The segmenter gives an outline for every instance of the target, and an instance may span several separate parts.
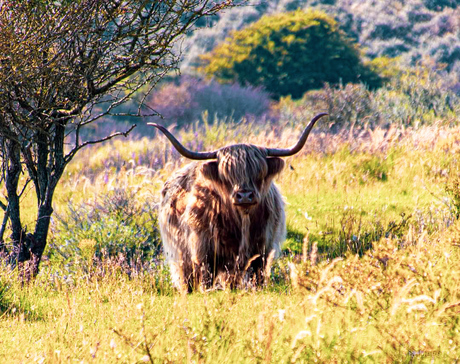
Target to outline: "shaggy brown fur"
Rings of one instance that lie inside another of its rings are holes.
[[[285,219],[284,206],[280,192],[273,182],[273,178],[282,170],[284,163],[283,159],[267,157],[265,149],[251,145],[239,144],[220,149],[217,153],[217,160],[201,163],[191,163],[175,173],[168,179],[162,191],[162,199],[160,209],[160,227],[165,255],[170,266],[173,281],[176,288],[193,287],[202,284],[210,286],[217,276],[236,277],[255,256],[260,256],[251,262],[252,269],[258,274],[262,271],[264,262],[272,250],[279,254],[281,244],[285,237]],[[251,206],[236,206],[232,197],[236,191],[247,190],[253,191],[257,203]]]

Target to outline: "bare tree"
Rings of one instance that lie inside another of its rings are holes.
[[[80,149],[90,144],[99,143],[119,135],[127,135],[132,128],[95,140],[82,140],[81,131],[91,123],[114,112],[115,108],[130,100],[141,88],[149,90],[155,86],[159,80],[178,66],[179,56],[176,46],[197,20],[213,15],[225,8],[235,5],[236,1],[182,0],[60,0],[1,0],[0,5],[0,133],[1,183],[4,187],[4,196],[0,198],[0,207],[4,212],[0,228],[0,252],[14,265],[18,264],[30,276],[36,275],[47,241],[54,192],[66,166]],[[38,207],[34,232],[27,232],[21,221],[20,197],[28,183],[34,186]],[[7,225],[11,232],[11,249],[3,242]],[[72,145],[65,147],[65,142],[70,140]]]

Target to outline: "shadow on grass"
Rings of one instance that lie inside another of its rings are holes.
[[[362,215],[351,210],[346,212],[342,215],[338,228],[329,228],[321,234],[312,234],[306,238],[305,234],[297,230],[288,228],[287,237],[287,242],[283,251],[285,255],[297,256],[306,252],[309,253],[312,249],[313,244],[317,243],[317,253],[321,259],[333,259],[337,257],[341,257],[350,252],[361,256],[373,247],[373,243],[385,238],[393,238],[400,239],[407,234],[412,223],[412,215],[401,214],[399,220],[392,220],[386,223],[376,216],[371,222],[363,220]],[[304,244],[309,244],[305,249]]]
[[[35,321],[43,319],[44,315],[41,309],[32,304],[27,290],[23,290],[22,288],[16,288],[14,283],[4,279],[5,278],[0,277],[0,319],[7,317],[17,317],[22,320]],[[19,283],[17,283],[18,287]]]

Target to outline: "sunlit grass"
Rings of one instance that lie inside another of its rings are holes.
[[[417,210],[425,210],[430,207],[447,210],[445,187],[440,176],[430,172],[428,167],[430,163],[437,164],[442,162],[434,159],[437,153],[432,152],[427,156],[427,150],[413,151],[391,149],[384,153],[375,155],[367,153],[352,154],[344,151],[330,155],[324,156],[314,154],[300,158],[293,158],[280,179],[280,186],[286,198],[289,229],[304,236],[309,231],[311,238],[321,242],[327,241],[325,235],[333,233],[340,229],[343,217],[352,213],[358,216],[363,224],[379,221],[385,223],[401,220],[401,215],[410,216]]]
[[[58,189],[54,202],[55,213],[48,249],[37,280],[22,287],[15,273],[1,268],[0,305],[0,361],[17,362],[166,362],[274,362],[412,362],[442,362],[459,360],[458,309],[460,305],[459,249],[460,231],[454,220],[455,210],[445,185],[455,172],[460,130],[430,127],[387,132],[378,130],[363,132],[352,138],[346,133],[328,134],[314,133],[303,152],[286,160],[286,167],[277,182],[286,200],[288,239],[284,246],[285,256],[274,264],[270,281],[265,289],[254,289],[250,284],[246,290],[197,293],[183,296],[172,289],[167,269],[159,256],[141,266],[136,266],[123,255],[98,254],[96,247],[111,243],[110,236],[130,237],[140,232],[159,200],[160,189],[171,172],[185,163],[162,137],[137,141],[116,141],[94,150],[83,151],[69,167]],[[243,142],[282,147],[293,144],[302,126],[291,128],[217,124],[202,130],[178,133],[183,141],[200,150],[220,147],[228,143]],[[23,215],[32,222],[35,203],[31,190],[23,196]],[[71,208],[81,214],[81,219],[72,219]],[[116,201],[117,191],[125,191],[124,197]],[[66,245],[61,251],[72,256],[64,258],[57,247]],[[73,228],[65,231],[60,219]],[[85,218],[91,229],[81,227]],[[91,216],[91,208],[100,214]]]
[[[393,240],[384,240],[362,258],[350,255],[344,259],[314,264],[308,255],[304,263],[290,264],[291,289],[283,294],[266,291],[228,291],[182,296],[172,291],[161,293],[151,287],[147,276],[128,279],[126,275],[108,274],[98,279],[81,280],[77,285],[63,283],[59,286],[47,284],[40,278],[30,287],[12,289],[12,302],[16,302],[18,309],[5,315],[0,322],[0,357],[14,361],[57,362],[70,360],[104,362],[119,360],[126,362],[146,361],[175,362],[193,361],[226,363],[263,361],[280,363],[297,362],[363,361],[444,362],[458,359],[458,308],[459,270],[451,269],[459,264],[459,250],[448,237],[458,241],[458,227],[452,227],[450,233],[431,239],[421,236],[415,244],[406,246],[402,251]],[[27,297],[28,303],[19,304],[19,296]],[[20,307],[27,307],[24,313]]]

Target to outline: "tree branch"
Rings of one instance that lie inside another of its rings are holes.
[[[118,136],[122,136],[127,137],[130,132],[136,127],[136,124],[133,124],[127,131],[123,132],[117,132],[110,135],[101,139],[90,141],[85,142],[77,146],[68,153],[65,157],[65,163],[68,164],[77,152],[81,149],[87,146],[104,142]]]

